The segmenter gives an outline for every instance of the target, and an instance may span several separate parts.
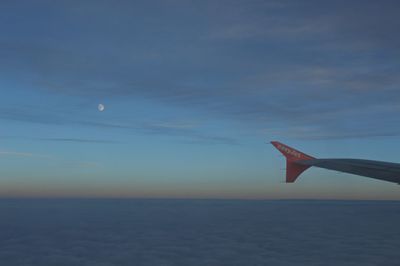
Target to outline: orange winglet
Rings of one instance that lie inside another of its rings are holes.
[[[310,160],[315,158],[299,151],[286,145],[276,141],[272,141],[271,144],[275,146],[286,158],[286,183],[291,183],[295,182],[295,181],[300,174],[310,167],[311,166],[302,165],[295,162],[297,161]]]

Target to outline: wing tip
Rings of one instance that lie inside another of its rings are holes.
[[[311,166],[303,165],[296,163],[296,161],[307,160],[315,159],[315,158],[299,151],[282,143],[278,141],[271,141],[270,143],[286,157],[286,183],[294,183],[298,176],[310,167]]]

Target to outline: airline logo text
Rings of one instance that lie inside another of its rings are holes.
[[[301,158],[301,154],[298,152],[294,150],[290,149],[287,147],[280,145],[278,145],[278,148],[282,151],[288,154],[298,158]]]

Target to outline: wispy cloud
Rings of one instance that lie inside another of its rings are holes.
[[[100,166],[100,164],[96,162],[90,161],[74,160],[66,159],[62,157],[51,155],[33,153],[29,152],[9,151],[1,151],[0,149],[0,157],[8,157],[12,158],[14,157],[22,159],[28,159],[43,160],[46,162],[54,163],[62,165],[67,165],[68,167],[77,168],[96,168]]]
[[[98,162],[88,161],[82,161],[72,160],[62,159],[64,160],[59,160],[59,163],[65,166],[72,167],[70,168],[87,169],[92,169],[100,167],[102,166]]]
[[[72,138],[38,138],[32,140],[38,140],[56,142],[67,142],[86,143],[106,143],[104,144],[111,143],[120,143],[117,141],[109,140],[91,139]]]
[[[44,155],[38,155],[31,153],[23,152],[7,151],[0,151],[0,156],[9,156],[26,157],[37,157],[37,156],[41,157]]]
[[[96,127],[106,129],[121,130],[137,134],[160,135],[185,138],[185,142],[196,143],[208,143],[229,145],[237,143],[237,140],[229,137],[203,133],[199,127],[199,125],[193,122],[140,122],[142,121],[120,123],[116,122],[112,123],[100,122],[95,120],[91,121],[87,120],[79,120],[74,117],[62,115],[55,113],[52,114],[39,112],[33,109],[26,113],[24,109],[12,108],[13,109],[3,107],[0,115],[0,119],[15,121],[53,125],[77,125],[87,127]],[[116,140],[93,139],[83,138],[71,138],[67,137],[53,138],[42,138],[22,137],[20,136],[19,138],[41,141],[66,142],[84,143],[111,144],[120,143]],[[12,136],[7,136],[7,138],[17,138]]]

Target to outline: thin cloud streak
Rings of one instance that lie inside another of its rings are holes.
[[[26,157],[43,157],[43,155],[36,155],[31,153],[23,152],[6,151],[0,151],[0,156],[9,156]]]
[[[100,143],[108,144],[119,143],[118,141],[108,140],[90,139],[71,138],[38,138],[32,140],[37,140],[55,142],[67,142],[86,143],[97,143],[102,144]]]
[[[12,109],[2,108],[2,112],[0,115],[0,119],[15,121],[34,123],[50,125],[76,125],[88,127],[97,127],[105,129],[111,129],[122,130],[138,134],[155,135],[161,135],[175,137],[182,137],[189,140],[192,143],[208,143],[228,145],[235,145],[238,141],[233,138],[202,133],[193,123],[149,123],[137,122],[136,124],[132,123],[109,123],[93,121],[76,120],[75,118],[72,118],[55,114],[40,113],[32,110],[28,113],[24,112],[24,109]],[[89,143],[118,143],[118,141],[112,140],[103,140],[76,138],[28,138],[29,139],[43,141]]]

